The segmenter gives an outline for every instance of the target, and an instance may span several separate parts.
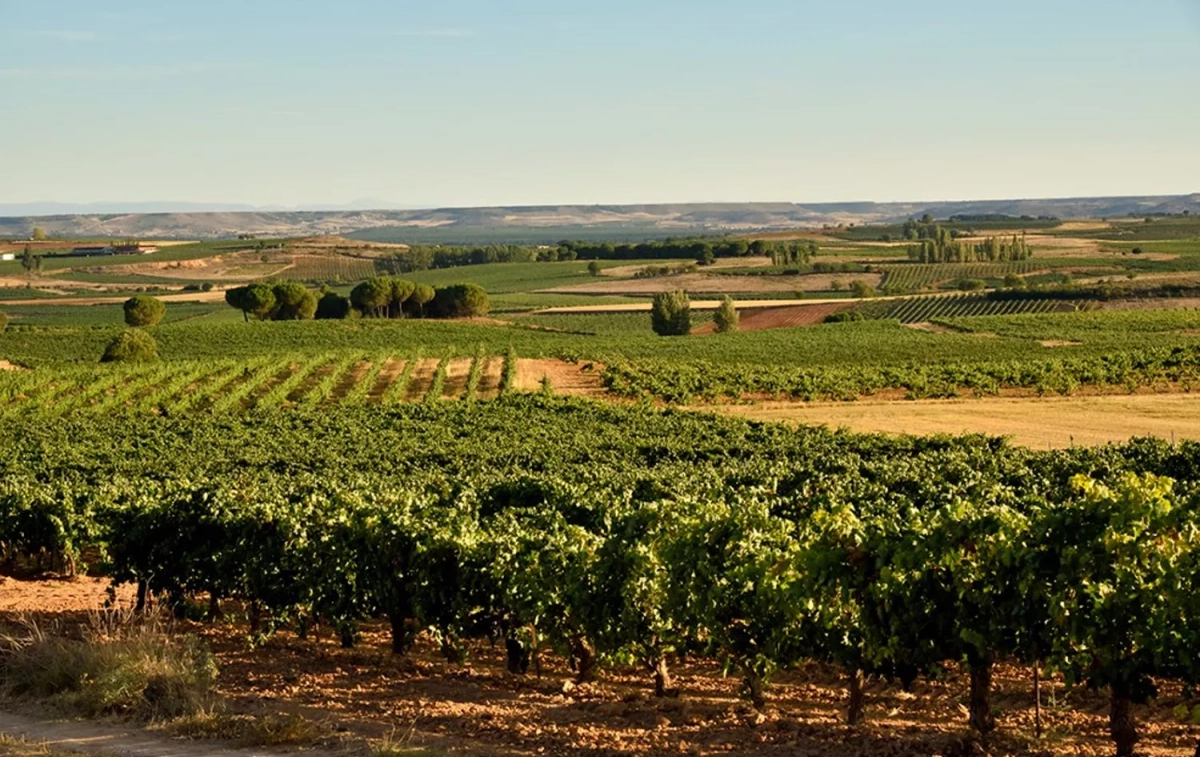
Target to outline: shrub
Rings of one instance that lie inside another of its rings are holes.
[[[199,641],[191,636],[174,637],[155,622],[116,615],[97,617],[79,638],[45,631],[29,623],[19,635],[3,639],[0,669],[0,684],[8,696],[37,701],[82,717],[125,715],[149,720],[193,715],[211,706],[216,700],[214,690],[217,672],[213,657]]]
[[[3,333],[6,329],[9,322],[9,318],[7,314],[3,312],[0,312],[0,333]]]
[[[869,284],[860,280],[853,280],[850,285],[850,289],[854,297],[859,298],[870,298],[876,296],[876,290]]]
[[[138,295],[127,300],[124,304],[124,320],[127,325],[133,327],[143,327],[154,326],[161,322],[166,312],[166,304],[154,297],[142,295]]]
[[[315,294],[302,284],[294,282],[288,282],[275,285],[273,292],[276,302],[271,314],[272,320],[308,320],[314,317],[318,303]]]
[[[588,263],[587,269],[588,273],[592,276],[599,276],[601,271],[601,267],[598,261],[594,260]]]
[[[1014,273],[1008,273],[1004,279],[1004,287],[1010,289],[1026,289],[1027,283],[1023,277]]]
[[[857,310],[847,310],[831,314],[827,316],[824,322],[829,323],[860,322],[866,320],[864,314]]]
[[[440,317],[457,318],[481,317],[487,315],[490,307],[487,292],[480,286],[473,284],[458,284],[437,289],[432,302],[432,311]]]
[[[720,307],[719,307],[715,314],[714,321],[717,333],[727,333],[737,331],[739,326],[739,314],[731,297],[727,295],[723,297]]]
[[[981,279],[962,279],[957,282],[957,288],[961,291],[980,291],[986,288],[986,282]]]
[[[147,332],[134,328],[123,330],[107,346],[101,358],[101,362],[152,362],[158,360],[157,345],[153,337]]]
[[[655,333],[661,336],[685,336],[691,333],[691,319],[690,300],[685,290],[676,290],[671,292],[661,292],[654,296],[651,314],[652,327]]]

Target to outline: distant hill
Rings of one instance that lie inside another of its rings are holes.
[[[102,237],[211,239],[250,234],[262,237],[352,236],[373,241],[466,243],[490,241],[528,242],[557,240],[565,237],[627,239],[792,228],[817,228],[827,225],[888,223],[928,214],[940,219],[956,215],[995,215],[1068,218],[1124,217],[1188,211],[1200,215],[1200,194],[1173,196],[885,203],[733,203],[455,208],[420,210],[362,210],[286,211],[232,209],[220,212],[198,209],[181,212],[137,213],[96,212],[76,214],[0,216],[0,238],[24,238],[38,225],[55,238],[91,238]]]

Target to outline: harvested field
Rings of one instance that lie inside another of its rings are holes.
[[[320,629],[306,642],[284,631],[255,646],[248,645],[245,626],[229,621],[217,625],[183,624],[179,629],[199,634],[214,650],[221,671],[217,686],[234,712],[260,712],[266,707],[327,721],[348,737],[383,738],[396,733],[410,734],[405,746],[478,757],[497,755],[588,755],[599,757],[736,754],[756,757],[972,754],[964,713],[969,686],[965,672],[952,665],[938,680],[918,679],[910,693],[881,679],[867,682],[866,722],[855,728],[844,726],[845,678],[836,668],[811,663],[778,674],[768,692],[768,709],[760,716],[739,696],[736,676],[723,676],[717,662],[696,658],[673,665],[680,698],[654,699],[650,674],[640,668],[616,665],[604,669],[598,682],[576,686],[565,662],[547,649],[539,658],[540,672],[514,677],[504,670],[504,645],[469,644],[470,661],[462,666],[444,662],[431,639],[423,638],[407,658],[391,656],[387,631],[375,624],[366,625],[359,647],[341,650],[331,629]],[[1112,753],[1107,737],[1107,695],[1082,688],[1068,689],[1056,676],[1043,679],[1044,741],[1033,741],[1032,670],[1003,661],[996,666],[992,694],[999,727],[992,740],[992,754],[1099,755]],[[70,581],[0,582],[0,619],[33,610],[38,620],[75,620],[103,606],[107,583],[93,577]],[[1143,738],[1138,751],[1148,757],[1190,757],[1195,747],[1195,728],[1172,717],[1171,710],[1185,700],[1178,685],[1164,681],[1156,703],[1134,710]],[[117,595],[130,602],[126,588]]]
[[[1011,437],[1015,444],[1042,449],[1121,442],[1138,436],[1200,440],[1200,397],[1187,394],[1150,394],[1039,398],[1033,397],[903,401],[866,400],[849,403],[803,403],[767,402],[751,405],[727,405],[697,408],[756,420],[845,427],[855,431],[900,434],[978,433]]]
[[[823,323],[828,316],[852,307],[855,303],[848,301],[840,303],[826,303],[822,304],[755,309],[739,314],[739,331],[752,331],[808,326]],[[715,333],[715,324],[710,321],[693,330],[692,334],[708,334]]]

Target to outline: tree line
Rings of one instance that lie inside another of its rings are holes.
[[[710,264],[719,258],[733,258],[750,256],[769,257],[776,266],[805,264],[820,251],[816,242],[800,240],[685,239],[625,244],[600,243],[564,240],[555,245],[537,246],[515,245],[459,246],[418,245],[397,253],[389,261],[398,273],[496,263],[522,263],[585,260],[630,260],[691,259],[702,265]]]
[[[257,283],[228,290],[224,296],[228,305],[242,311],[246,322],[253,317],[258,320],[332,320],[363,317],[397,319],[409,317],[460,318],[485,316],[489,311],[489,300],[486,290],[474,284],[459,284],[437,288],[403,279],[378,275],[360,283],[346,297],[326,287],[316,293],[296,281],[273,284]]]

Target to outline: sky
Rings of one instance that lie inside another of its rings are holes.
[[[734,201],[886,201],[1200,193],[1200,0],[422,0],[0,0],[0,203],[149,201],[331,207],[360,201],[399,207]]]

